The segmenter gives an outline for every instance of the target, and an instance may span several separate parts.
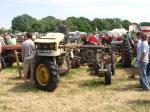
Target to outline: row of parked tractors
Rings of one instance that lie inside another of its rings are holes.
[[[75,44],[69,43],[67,41],[67,35],[65,35],[61,32],[62,33],[49,33],[45,36],[43,36],[35,40],[35,52],[36,50],[35,56],[36,64],[35,62],[34,76],[36,87],[42,90],[48,91],[52,91],[55,90],[58,84],[60,75],[62,74],[66,74],[70,69],[79,67],[82,65],[86,65],[92,70],[94,74],[100,77],[104,77],[105,83],[107,85],[111,84],[112,80],[112,75],[115,75],[115,69],[116,55],[120,54],[122,58],[122,63],[125,67],[129,67],[131,65],[131,61],[133,56],[133,51],[134,45],[131,39],[127,38],[123,38],[123,40],[121,41],[114,41],[109,45],[105,45],[94,44],[89,42],[87,43],[79,44],[73,43]],[[2,62],[3,68],[5,67],[12,66],[12,65],[15,61],[14,53],[13,51],[17,49],[20,61],[22,61],[21,58],[21,45],[5,45],[4,47],[3,45],[2,56]]]

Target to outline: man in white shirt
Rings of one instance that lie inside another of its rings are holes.
[[[149,63],[147,65],[147,69],[146,73],[148,77],[149,82],[150,84],[150,34],[148,37],[149,50]]]
[[[137,38],[137,46],[136,50],[138,53],[138,50],[141,44],[141,39],[140,32],[139,32],[136,34]]]
[[[138,50],[137,55],[137,60],[139,65],[140,75],[140,87],[144,90],[149,90],[149,85],[148,78],[146,73],[147,67],[147,65],[149,61],[149,46],[147,40],[147,36],[143,33],[141,33],[141,40],[142,42]]]
[[[137,43],[135,50],[136,48],[136,59],[134,65],[135,69],[134,67],[134,71],[130,76],[129,74],[129,78],[135,78],[135,77],[137,70],[138,65],[137,58],[137,54],[142,41],[141,40],[141,36],[139,31],[136,35],[136,39]]]
[[[32,34],[31,33],[27,33],[27,38],[22,44],[22,53],[23,65],[24,79],[26,83],[27,79],[27,76],[30,70],[30,80],[33,81],[33,80],[34,75],[33,77],[34,73],[33,75],[34,70],[33,72],[34,68],[34,57],[35,49],[34,42],[30,39],[32,39]]]

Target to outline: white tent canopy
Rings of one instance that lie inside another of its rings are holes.
[[[117,36],[120,35],[120,36],[127,33],[128,31],[126,29],[122,28],[120,29],[114,29],[111,31],[109,31],[109,35]]]

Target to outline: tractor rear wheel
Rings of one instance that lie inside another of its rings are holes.
[[[58,66],[54,64],[55,63],[51,60],[42,60],[44,59],[40,60],[36,63],[34,76],[35,82],[35,83],[37,87],[38,88],[42,90],[48,91],[52,91],[56,89],[59,79],[59,73]]]
[[[123,48],[122,59],[122,63],[124,67],[130,67],[131,66],[132,58],[132,49],[129,39],[124,39],[123,42]]]
[[[105,69],[108,69],[106,70],[108,71],[104,72],[105,82],[106,85],[110,85],[111,83],[111,77],[112,73],[111,68],[111,64],[107,64],[109,65],[105,65]]]
[[[12,66],[14,62],[12,61],[10,61],[6,63],[7,65],[5,66],[9,67],[13,67]]]
[[[14,62],[13,60],[6,60],[5,58],[1,57],[2,70],[3,69],[7,67],[12,67],[12,66]]]
[[[6,63],[3,57],[1,57],[1,67],[2,69],[6,68]]]

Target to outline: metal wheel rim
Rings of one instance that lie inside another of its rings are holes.
[[[36,72],[36,76],[37,80],[40,85],[45,86],[48,84],[49,78],[49,73],[47,67],[43,64],[39,64],[37,67]]]

